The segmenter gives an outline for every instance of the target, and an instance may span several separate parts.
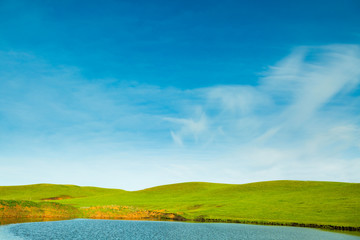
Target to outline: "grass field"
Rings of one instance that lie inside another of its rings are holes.
[[[144,216],[144,210],[153,214],[162,213],[171,213],[189,220],[204,221],[226,221],[268,224],[301,225],[318,227],[327,226],[342,226],[360,229],[360,184],[356,183],[322,182],[308,181],[271,181],[237,185],[194,182],[160,186],[138,191],[129,191],[89,187],[82,187],[70,185],[62,185],[40,184],[36,185],[0,187],[0,200],[26,200],[38,202],[50,201],[72,206],[82,210],[86,217],[115,218],[117,214],[124,219],[126,214]],[[89,214],[90,208],[93,215]]]

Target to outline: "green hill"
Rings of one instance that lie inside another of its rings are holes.
[[[160,217],[165,213],[167,218],[195,220],[200,221],[222,221],[252,223],[321,227],[335,226],[340,227],[350,227],[360,230],[360,184],[356,183],[323,182],[307,181],[271,181],[237,185],[194,182],[174,184],[155,187],[137,191],[127,191],[115,189],[109,189],[68,185],[37,184],[37,185],[0,187],[0,200],[28,200],[38,202],[50,201],[72,206],[81,210],[84,217],[99,218],[133,218]]]
[[[74,185],[67,185],[45,184],[33,184],[35,185],[11,186],[0,186],[0,199],[5,200],[41,200],[47,198],[64,195],[71,196],[76,198],[81,197],[99,196],[101,195],[115,193],[124,192],[124,190],[112,189],[101,188],[93,187],[82,187]]]

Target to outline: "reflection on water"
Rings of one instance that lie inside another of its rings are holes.
[[[187,239],[191,240],[204,239],[210,239],[214,240],[221,239],[268,240],[318,240],[322,239],[331,240],[343,240],[360,239],[360,237],[336,233],[327,232],[314,229],[289,227],[250,225],[222,223],[196,223],[174,222],[133,221],[113,220],[93,220],[77,219],[75,220],[49,222],[40,222],[16,224],[0,226],[0,239],[19,240],[46,240],[50,239],[65,240],[73,239],[78,240],[107,240],[130,239],[144,240],[169,239]]]

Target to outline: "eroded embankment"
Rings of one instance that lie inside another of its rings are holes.
[[[141,220],[145,219],[152,220],[164,220],[183,221],[188,220],[177,213],[171,213],[165,210],[152,210],[142,209],[137,207],[131,206],[127,206],[109,205],[111,206],[106,206],[84,207],[80,208],[83,217],[87,218],[98,219],[120,219],[133,220],[137,219]]]
[[[193,218],[186,218],[181,215],[183,213],[171,213],[164,209],[160,210],[149,210],[131,206],[122,206],[116,205],[102,206],[84,207],[78,208],[71,206],[58,203],[50,202],[17,201],[11,200],[0,200],[0,224],[17,223],[31,221],[43,221],[60,220],[78,218],[100,219],[145,220],[162,220],[179,221],[202,222],[240,223],[245,224],[271,225],[284,226],[304,227],[324,229],[329,230],[352,231],[360,232],[360,227],[346,226],[342,226],[326,224],[307,223],[287,222],[256,220],[234,219],[207,218],[204,216],[200,216]]]
[[[4,200],[0,200],[0,222],[3,223],[14,222],[17,218],[20,221],[24,221],[24,219],[63,219],[76,218],[80,215],[80,211],[76,208],[71,206],[52,202],[43,202],[39,203],[31,201],[26,201]]]
[[[51,202],[42,202],[24,201],[4,200],[0,200],[0,224],[4,224],[22,222],[32,221],[35,219],[40,221],[44,221],[62,219],[84,218],[95,219],[112,219],[135,220],[161,220],[184,221],[187,219],[176,213],[171,213],[164,210],[151,210],[143,209],[131,206],[116,206],[118,205],[105,206],[85,207],[77,208],[72,206]]]

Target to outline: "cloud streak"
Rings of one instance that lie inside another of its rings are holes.
[[[204,111],[209,119],[208,130],[214,134],[218,128],[222,130],[213,139],[212,147],[219,143],[230,146],[226,158],[228,162],[234,165],[234,169],[246,169],[253,175],[252,180],[281,179],[305,179],[351,181],[359,181],[353,168],[358,166],[357,162],[360,156],[359,113],[359,96],[355,93],[359,90],[360,76],[360,48],[356,45],[333,45],[320,47],[301,47],[296,49],[287,57],[274,66],[270,67],[257,86],[220,86],[201,89],[204,99]],[[232,170],[235,179],[241,178]]]
[[[298,47],[292,53],[265,72],[256,85],[224,85],[185,90],[146,85],[119,79],[85,79],[78,68],[63,66],[53,66],[27,53],[0,52],[0,116],[0,159],[4,167],[0,175],[7,176],[4,183],[23,184],[30,182],[19,182],[10,176],[12,171],[16,177],[16,169],[42,161],[50,173],[63,164],[75,164],[83,180],[73,179],[81,184],[91,186],[90,176],[94,171],[93,165],[102,169],[109,165],[119,169],[126,169],[126,175],[115,177],[119,185],[102,182],[103,186],[121,187],[133,189],[180,181],[205,181],[238,183],[253,181],[279,179],[299,179],[345,181],[359,181],[360,131],[360,99],[358,91],[360,83],[360,49],[358,45],[333,45],[317,47]],[[51,174],[34,178],[30,173],[26,179],[47,182]],[[145,176],[131,184],[125,185],[130,174]],[[62,182],[62,175],[57,175],[48,181]]]

